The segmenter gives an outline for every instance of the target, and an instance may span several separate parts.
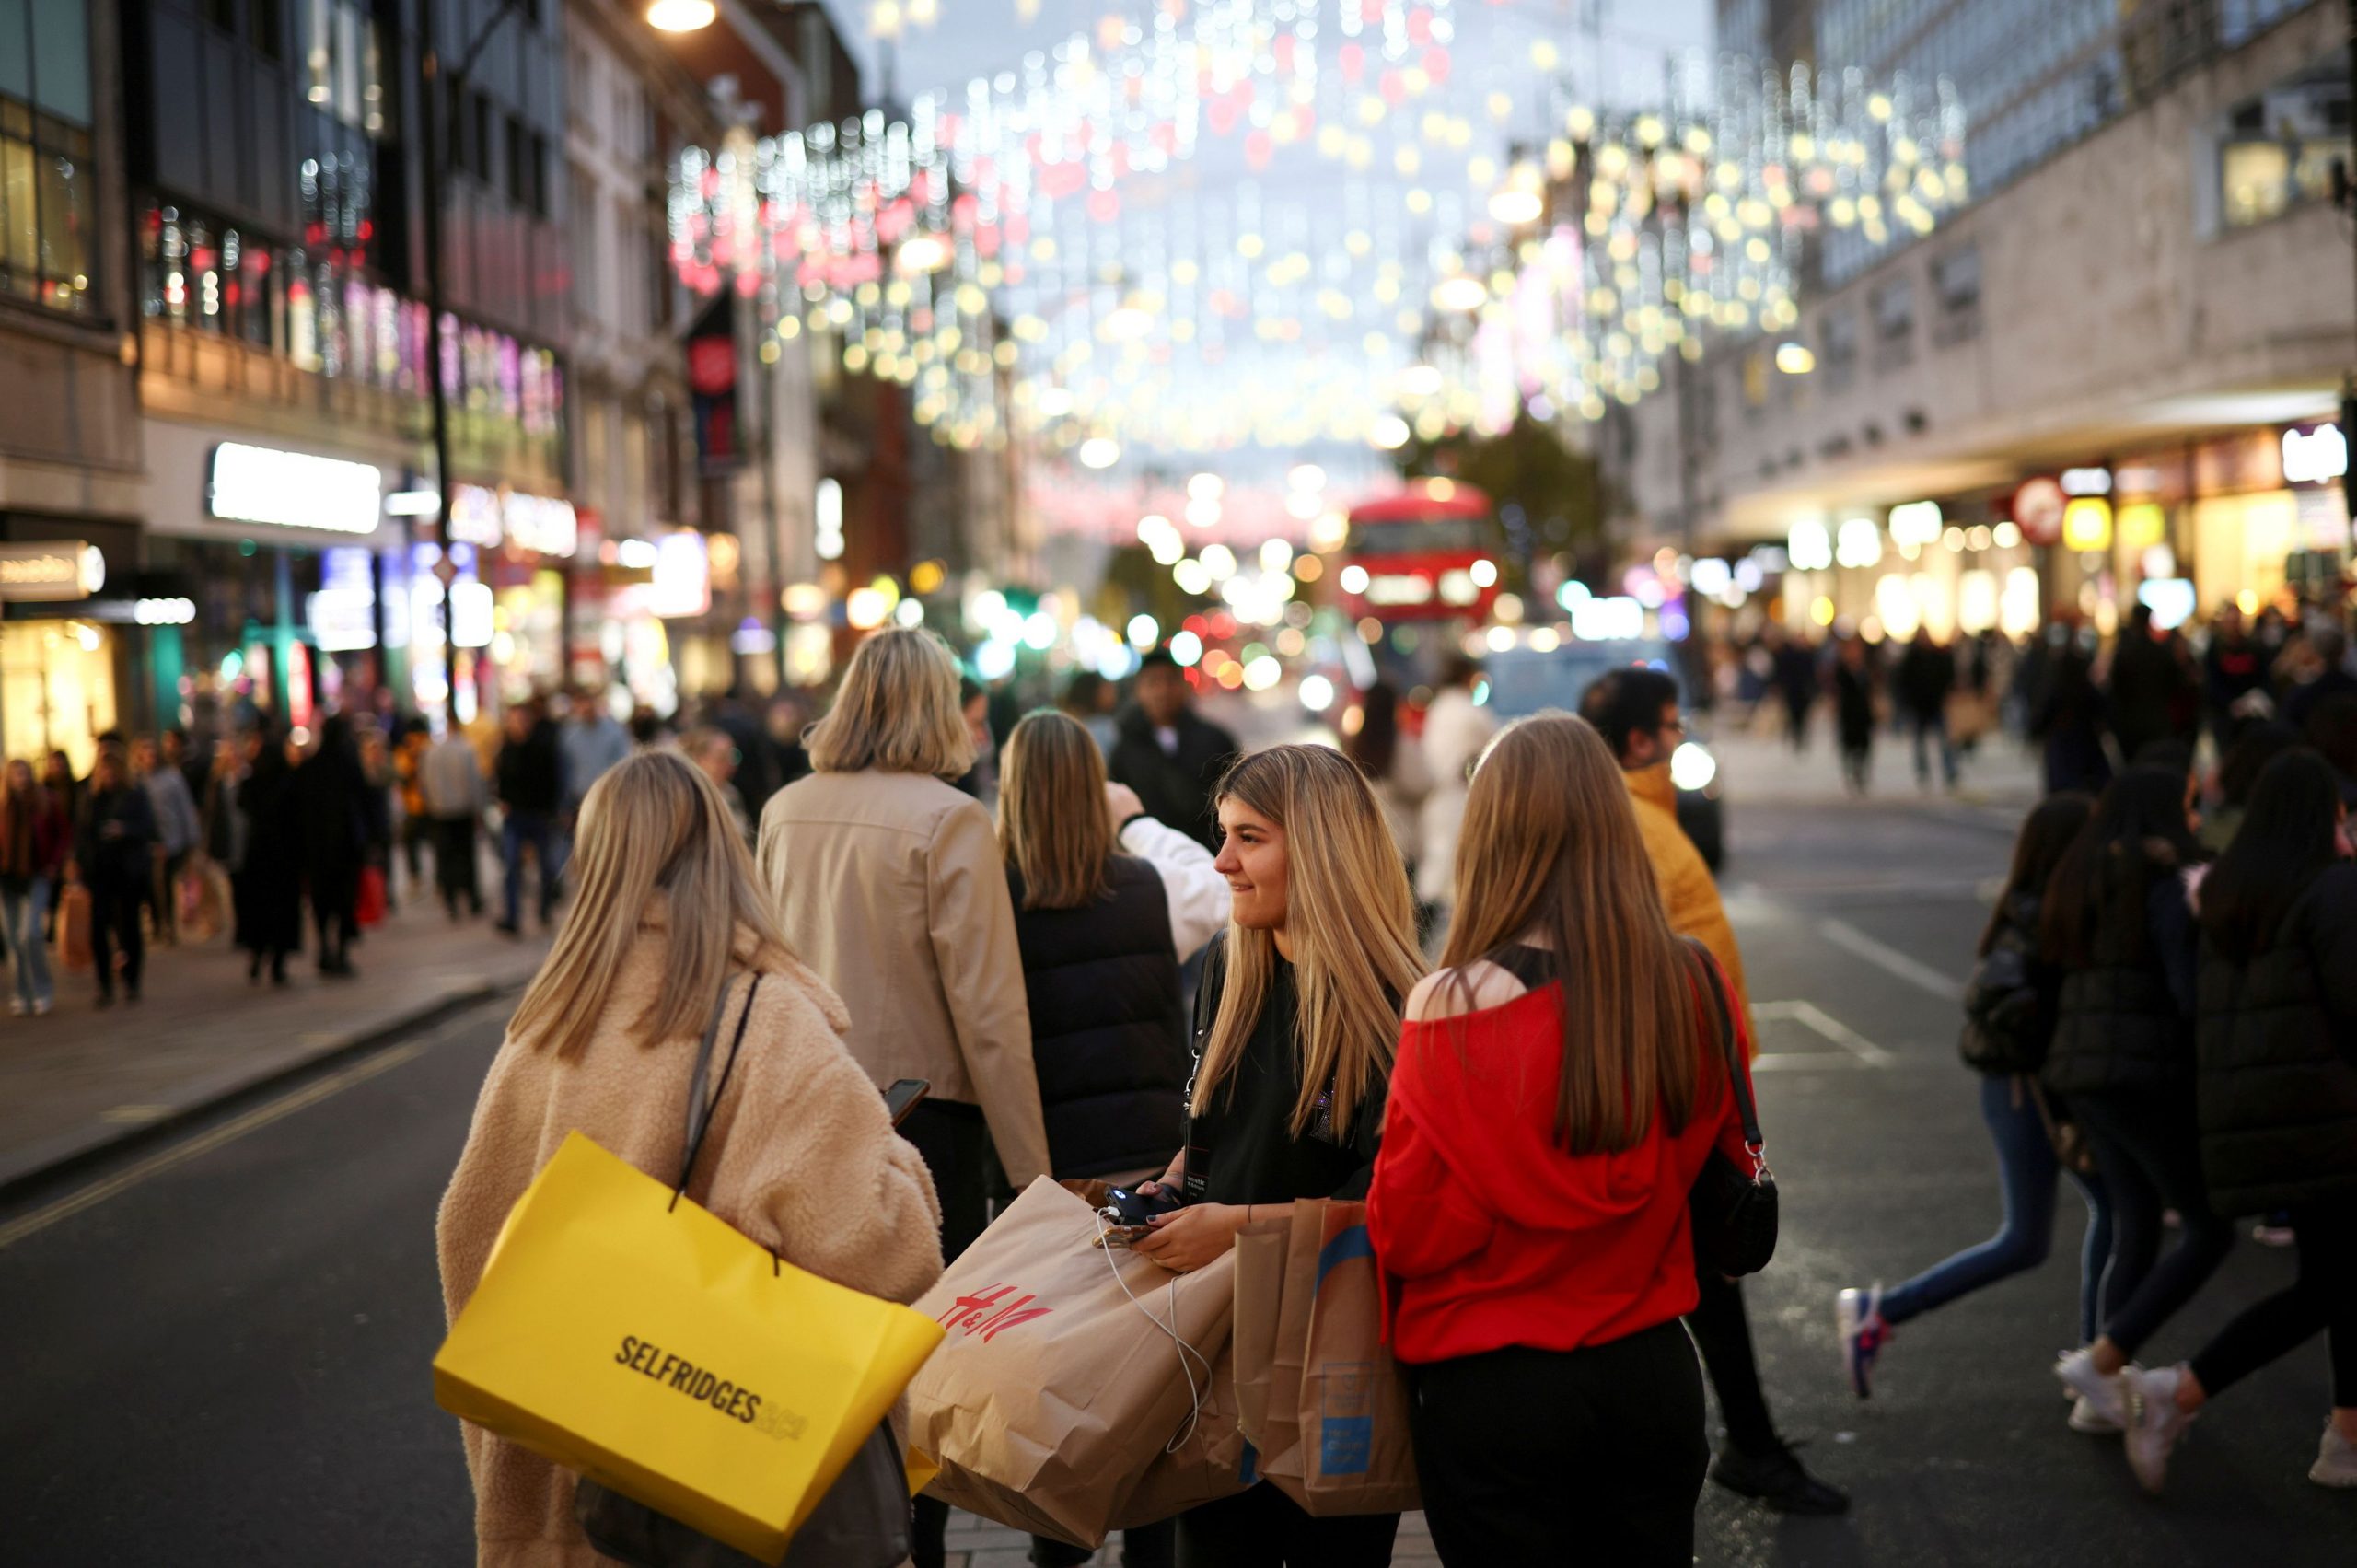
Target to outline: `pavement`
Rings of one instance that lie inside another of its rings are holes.
[[[249,981],[246,958],[223,935],[171,947],[149,943],[142,1002],[98,1009],[91,976],[56,972],[56,1008],[47,1016],[0,1017],[0,1193],[49,1178],[119,1146],[150,1140],[188,1119],[284,1078],[401,1036],[464,1005],[517,990],[528,981],[547,949],[544,933],[512,941],[493,934],[486,918],[454,924],[431,900],[402,898],[396,911],[354,950],[357,979],[325,980],[304,955],[290,961],[287,987]]]
[[[2140,1493],[2114,1441],[2070,1434],[2047,1364],[2073,1336],[2081,1215],[2066,1197],[2047,1266],[1906,1325],[1886,1353],[1875,1400],[1856,1401],[1840,1377],[1830,1318],[1837,1288],[1904,1276],[1993,1230],[2000,1203],[1973,1081],[1955,1061],[1956,993],[2011,833],[1995,805],[1897,787],[1866,803],[1775,797],[1798,786],[1754,769],[1808,766],[1718,742],[1732,805],[1726,889],[1762,1019],[1761,1110],[1784,1200],[1784,1237],[1774,1265],[1746,1286],[1771,1407],[1811,1465],[1856,1496],[1847,1518],[1785,1519],[1707,1486],[1698,1514],[1697,1561],[1713,1567],[2180,1568],[2264,1561],[2270,1568],[2347,1568],[2357,1536],[2357,1499],[2305,1481],[2328,1399],[2324,1345],[2313,1342],[2214,1402],[2178,1455],[2165,1498]],[[433,1406],[426,1367],[443,1330],[432,1223],[506,1010],[499,1001],[465,1006],[380,1049],[354,1052],[0,1200],[0,1329],[9,1396],[0,1401],[0,1495],[9,1499],[9,1560],[34,1564],[447,1564],[470,1558],[471,1499],[452,1423]],[[481,926],[436,942],[430,979],[399,973],[396,933],[436,937],[406,913],[363,949],[364,982],[246,1003],[238,968],[221,1004],[252,1039],[358,1009],[366,985],[417,992],[498,948]],[[2244,1240],[2209,1287],[2151,1347],[2155,1361],[2183,1357],[2236,1310],[2290,1280],[2292,1258]],[[951,1540],[968,1568],[1016,1568],[1024,1544],[1012,1531],[960,1518]],[[195,988],[158,969],[148,1008],[215,1028]],[[1410,1519],[1398,1561],[1431,1561],[1420,1520]],[[1577,1554],[1578,1521],[1565,1521],[1565,1557]]]

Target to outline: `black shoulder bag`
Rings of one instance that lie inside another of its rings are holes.
[[[782,1568],[896,1568],[911,1552],[911,1511],[902,1460],[888,1423],[878,1425],[794,1536]],[[761,1561],[585,1477],[577,1485],[575,1510],[576,1521],[597,1551],[633,1568],[767,1568]],[[754,973],[717,1087],[706,1100],[705,1087],[713,1049],[726,1011],[728,986],[725,981],[698,1051],[689,1095],[686,1148],[672,1202],[684,1195],[715,1109],[725,1094],[741,1047],[761,976]]]
[[[1764,1156],[1764,1144],[1752,1097],[1737,1053],[1738,1044],[1727,998],[1707,950],[1689,937],[1701,970],[1703,986],[1712,1002],[1716,1038],[1738,1112],[1751,1169],[1747,1173],[1713,1146],[1689,1191],[1689,1220],[1697,1267],[1731,1278],[1760,1272],[1773,1257],[1778,1233],[1778,1190]]]

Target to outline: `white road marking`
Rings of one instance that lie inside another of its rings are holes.
[[[1764,1052],[1754,1059],[1754,1069],[1782,1070],[1805,1070],[1816,1067],[1844,1066],[1889,1067],[1897,1061],[1892,1053],[1876,1045],[1805,999],[1755,1004],[1752,1009],[1755,1018],[1789,1020],[1800,1023],[1849,1054],[1840,1058],[1818,1052]]]
[[[1962,1001],[1964,983],[1879,941],[1842,921],[1830,919],[1819,923],[1819,932],[1827,940],[1902,980],[1950,1003]]]
[[[190,1161],[404,1064],[480,1019],[481,1008],[470,1008],[424,1037],[382,1050],[353,1064],[238,1116],[185,1142],[169,1146],[124,1169],[0,1226],[1,1251]]]

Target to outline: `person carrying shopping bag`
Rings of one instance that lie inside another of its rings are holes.
[[[1682,1568],[1692,1561],[1693,1515],[1709,1460],[1701,1369],[1679,1320],[1699,1300],[1688,1195],[1714,1150],[1747,1171],[1744,1128],[1728,1076],[1746,1042],[1718,1039],[1725,978],[1701,949],[1672,932],[1611,751],[1582,720],[1554,712],[1519,721],[1500,734],[1473,775],[1456,868],[1456,916],[1440,968],[1411,993],[1367,1212],[1377,1263],[1392,1280],[1386,1329],[1412,1384],[1411,1425],[1427,1518],[1443,1562],[1457,1568],[1561,1561],[1568,1539],[1614,1568]]]
[[[921,1156],[893,1132],[885,1103],[846,1049],[844,1004],[786,947],[749,855],[709,782],[674,753],[632,757],[600,780],[584,805],[574,862],[582,896],[518,1007],[477,1103],[466,1146],[439,1209],[436,1234],[446,1313],[455,1323],[482,1279],[504,1221],[542,1167],[575,1132],[668,1186],[679,1174],[697,1040],[726,984],[751,999],[685,1196],[786,1263],[857,1291],[907,1304],[939,1276],[938,1211]],[[593,1568],[604,1562],[575,1521],[574,1477],[517,1445],[470,1424],[461,1429],[475,1492],[479,1561],[488,1568]]]
[[[72,832],[64,804],[38,784],[29,762],[19,758],[6,763],[5,784],[0,784],[0,920],[12,972],[11,1012],[16,1015],[46,1015],[52,1008],[54,991],[47,956],[46,912],[63,874]]]
[[[1231,924],[1204,974],[1196,1023],[1196,1058],[1185,1149],[1146,1192],[1181,1194],[1186,1206],[1155,1216],[1134,1249],[1174,1272],[1202,1268],[1230,1249],[1245,1224],[1284,1216],[1295,1199],[1364,1197],[1378,1146],[1399,1007],[1423,970],[1407,876],[1379,805],[1358,768],[1331,748],[1285,744],[1247,755],[1227,772],[1215,796],[1223,845],[1216,862],[1232,889]],[[1181,1568],[1363,1568],[1389,1562],[1398,1514],[1316,1517],[1265,1481],[1234,1496],[1180,1515],[1177,1555]]]

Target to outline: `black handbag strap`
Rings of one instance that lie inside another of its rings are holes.
[[[739,1053],[761,977],[757,971],[752,977],[719,1083],[707,1100],[705,1090],[710,1060],[726,1012],[730,982],[725,979],[698,1050],[691,1082],[687,1113],[685,1152],[671,1206],[675,1207],[686,1190],[701,1149],[709,1132],[712,1117],[725,1093]]]
[[[1736,1033],[1733,1026],[1730,1005],[1713,958],[1699,938],[1684,937],[1700,967],[1703,986],[1711,1000],[1715,1022],[1715,1033],[1738,1110],[1746,1148],[1753,1156],[1756,1166],[1764,1167],[1764,1142],[1748,1083],[1736,1054]]]

